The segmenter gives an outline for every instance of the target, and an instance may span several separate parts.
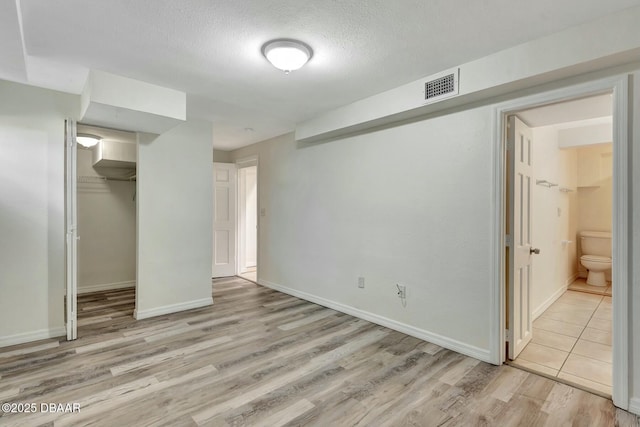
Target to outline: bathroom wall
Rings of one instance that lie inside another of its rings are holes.
[[[534,318],[538,316],[561,295],[575,278],[577,273],[576,242],[575,238],[577,226],[577,198],[576,187],[578,155],[576,149],[558,149],[558,127],[552,126],[533,128],[533,167],[534,179],[550,181],[559,185],[552,187],[535,185],[533,189],[532,210],[533,245],[541,250],[540,254],[533,257],[532,294],[532,306]],[[568,189],[574,191],[562,192],[560,188]]]
[[[578,230],[612,231],[612,143],[578,148]]]
[[[596,231],[612,231],[612,174],[613,170],[612,153],[612,143],[606,143],[593,146],[581,147],[577,149],[578,161],[578,185],[577,189],[578,213],[578,232],[583,230]],[[579,271],[580,277],[586,277],[587,271],[583,266],[579,264]],[[610,271],[607,275],[607,279],[610,280]]]
[[[80,293],[134,286],[136,273],[136,208],[135,195],[136,183],[124,181],[101,181],[88,178],[101,176],[92,166],[92,150],[78,148],[78,229],[80,239],[78,243],[78,292]]]

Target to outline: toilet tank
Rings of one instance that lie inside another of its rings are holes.
[[[585,231],[581,231],[581,251],[582,255],[594,255],[608,257],[612,257],[612,250],[611,233],[607,232]]]

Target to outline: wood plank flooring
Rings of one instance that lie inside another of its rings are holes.
[[[615,408],[609,400],[509,366],[493,366],[385,328],[251,283],[238,277],[213,281],[214,306],[140,321],[133,321],[133,289],[79,296],[79,339],[73,342],[48,340],[0,349],[0,402],[36,403],[36,413],[0,413],[0,426],[192,426],[196,425],[217,426],[522,426],[639,426],[637,417]],[[40,403],[79,404],[80,411],[66,413],[42,411]]]

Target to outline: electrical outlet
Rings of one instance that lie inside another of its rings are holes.
[[[364,288],[365,286],[365,278],[363,277],[359,277],[358,280],[358,288]]]
[[[406,286],[404,285],[397,284],[397,293],[398,297],[404,300],[405,298],[406,300]]]

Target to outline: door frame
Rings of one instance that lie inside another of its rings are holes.
[[[77,284],[78,270],[77,247],[78,234],[77,213],[77,143],[76,139],[77,127],[75,121],[69,118],[65,122],[65,325],[67,340],[71,341],[77,339]]]
[[[255,166],[256,168],[256,220],[257,224],[256,235],[256,281],[257,281],[260,268],[260,180],[259,155],[253,155],[237,159],[235,163],[238,171],[238,178],[240,174],[240,169]],[[236,228],[237,226],[236,237],[237,241],[236,246],[237,254],[236,258],[238,261],[236,265],[236,273],[237,275],[241,274],[240,260],[242,256],[241,256],[240,252],[244,245],[240,244],[241,233],[239,229],[241,224],[240,217],[241,213],[240,206],[240,197],[237,197],[237,215]],[[237,194],[240,195],[240,179],[237,179]]]
[[[624,74],[535,94],[497,104],[493,110],[492,179],[492,203],[491,262],[490,266],[492,279],[491,298],[490,358],[493,364],[505,363],[505,352],[506,332],[505,328],[506,280],[506,240],[505,235],[506,213],[506,126],[507,116],[522,110],[559,102],[605,93],[613,93],[613,197],[612,252],[613,256],[612,277],[616,287],[612,295],[613,377],[612,398],[614,405],[627,410],[629,406],[629,306],[629,242],[630,221],[629,214],[630,183],[629,172],[630,146],[628,126],[629,122],[629,80],[632,74]]]

